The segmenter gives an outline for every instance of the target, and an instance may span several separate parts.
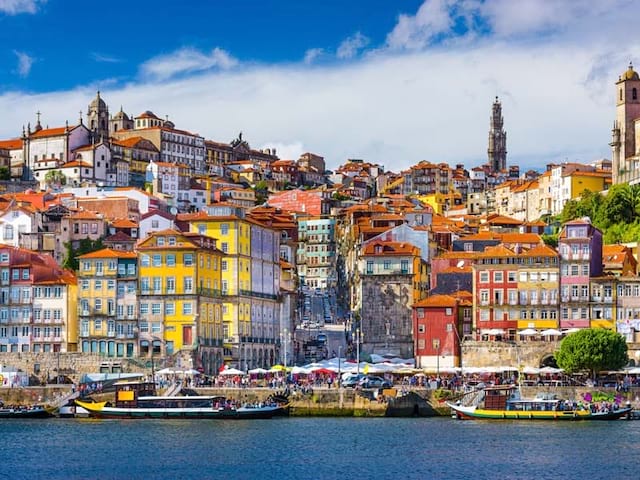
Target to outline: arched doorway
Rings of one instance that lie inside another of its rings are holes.
[[[558,368],[558,366],[555,358],[553,354],[545,354],[547,355],[543,356],[540,362],[540,366],[541,368],[545,367],[549,367]]]

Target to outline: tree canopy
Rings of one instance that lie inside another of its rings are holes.
[[[605,196],[600,193],[586,190],[581,193],[580,199],[572,199],[566,203],[560,216],[562,223],[578,218],[588,216],[594,225],[601,229],[604,234],[604,242],[608,244],[623,242],[636,241],[640,232],[640,185],[617,184],[611,187]]]
[[[101,238],[94,241],[88,238],[85,238],[80,240],[78,248],[74,248],[71,242],[65,243],[66,254],[63,263],[63,267],[77,271],[79,268],[79,262],[77,257],[89,253],[103,249],[104,247]]]
[[[618,333],[606,329],[599,328],[595,329],[582,329],[565,337],[562,341],[558,351],[554,354],[559,367],[570,373],[588,370],[594,379],[597,372],[604,370],[617,370],[628,364],[627,345],[624,338]]]

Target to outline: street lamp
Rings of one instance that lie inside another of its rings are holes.
[[[436,364],[437,371],[436,369],[437,378],[439,378],[440,355],[440,339],[432,339],[432,345],[435,350],[436,350],[437,354],[437,366]]]
[[[341,386],[341,345],[339,345],[338,348],[338,387],[340,390]]]
[[[357,356],[356,361],[357,359],[357,375],[359,375],[360,352],[360,341],[361,339],[360,328],[357,328],[355,338],[356,342]]]

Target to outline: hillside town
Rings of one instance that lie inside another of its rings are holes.
[[[228,366],[242,370],[303,362],[320,337],[298,335],[312,323],[343,325],[346,356],[374,355],[414,359],[416,367],[432,370],[499,362],[479,353],[500,345],[533,347],[536,368],[553,364],[553,346],[566,334],[580,329],[602,327],[624,335],[633,366],[640,361],[640,284],[637,243],[606,244],[603,232],[587,216],[558,221],[567,203],[581,198],[586,191],[606,193],[612,186],[640,182],[639,75],[630,64],[616,82],[616,115],[611,143],[611,158],[582,163],[540,161],[540,170],[526,170],[507,162],[507,125],[499,98],[488,99],[488,138],[485,164],[469,167],[424,159],[402,172],[352,157],[330,171],[321,152],[306,152],[296,159],[280,158],[275,148],[254,149],[242,132],[228,142],[196,134],[199,125],[175,125],[166,112],[131,114],[111,107],[99,91],[81,116],[62,125],[46,126],[46,114],[39,112],[11,138],[0,140],[0,354],[5,364],[16,364],[19,355],[49,355],[53,362],[72,352],[104,359],[165,364],[183,362],[208,375]],[[329,298],[326,316],[310,319],[304,299],[316,294]]]

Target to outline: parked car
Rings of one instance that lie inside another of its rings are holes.
[[[317,339],[318,341],[326,344],[326,343],[328,339],[327,335],[323,333],[321,333],[317,335]]]
[[[377,376],[366,376],[359,381],[359,385],[363,388],[391,388],[392,384],[387,380],[381,377]]]
[[[359,381],[364,378],[364,374],[346,374],[342,379],[341,385],[346,388],[353,388],[357,386]]]

